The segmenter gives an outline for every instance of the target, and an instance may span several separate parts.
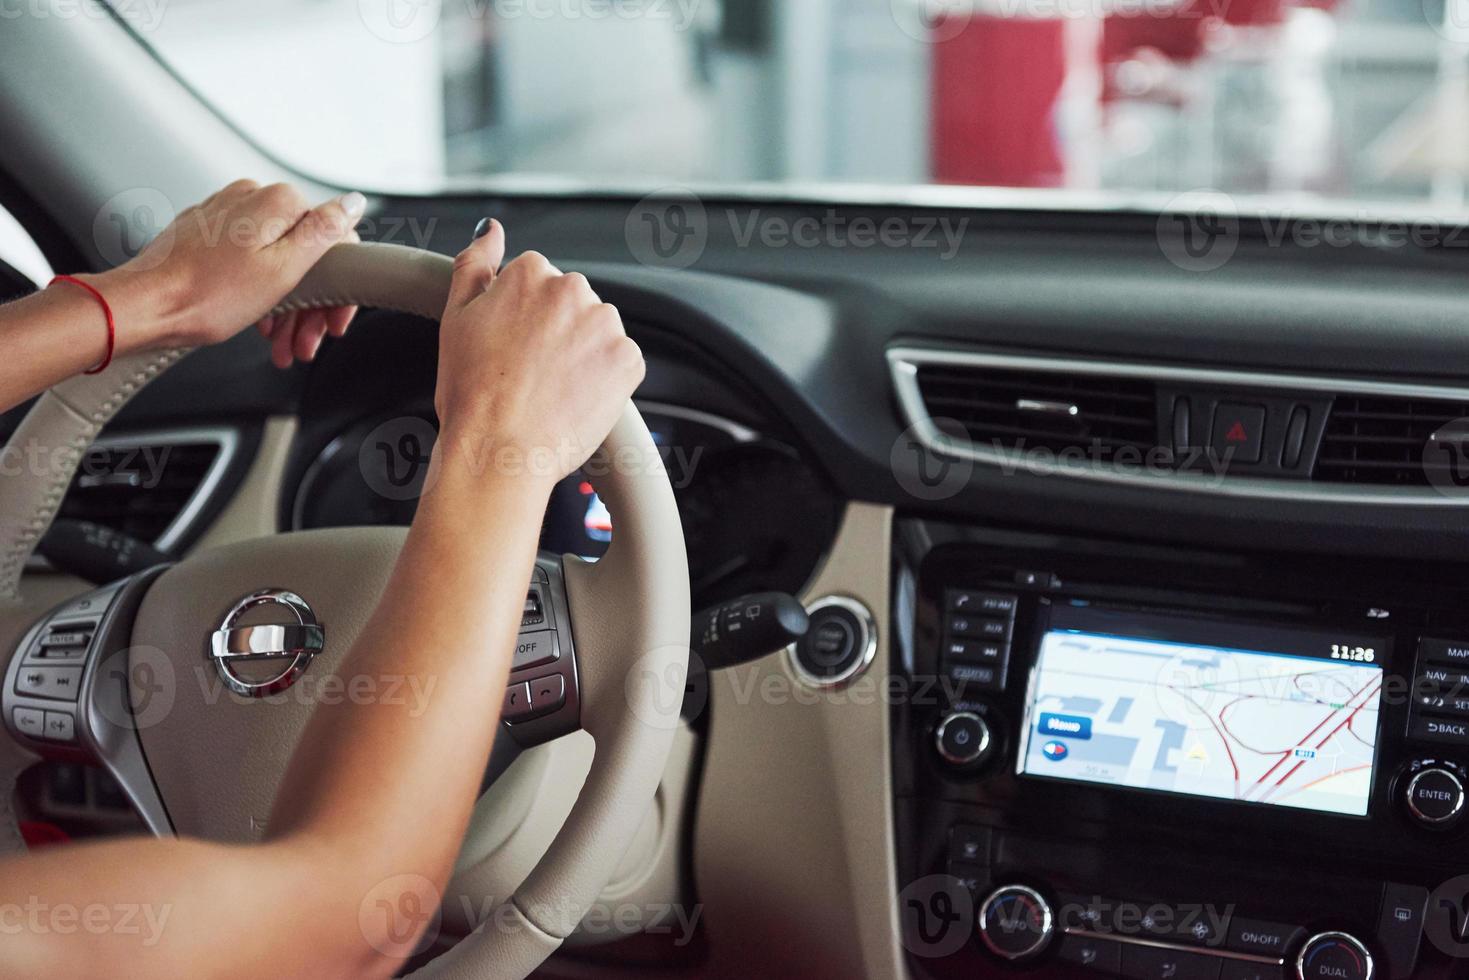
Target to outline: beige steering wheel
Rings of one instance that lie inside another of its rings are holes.
[[[367,527],[280,535],[205,552],[113,593],[84,676],[77,715],[78,741],[124,781],[129,796],[158,803],[155,830],[229,841],[258,839],[285,766],[314,707],[313,696],[292,691],[262,700],[223,693],[208,652],[210,636],[240,598],[266,588],[302,596],[325,629],[325,647],[302,675],[329,676],[362,629],[381,594],[406,531]],[[673,493],[646,425],[630,404],[589,467],[589,476],[614,518],[617,533],[606,556],[597,563],[542,555],[540,566],[559,573],[574,648],[573,681],[579,726],[596,740],[595,758],[578,801],[545,856],[511,896],[480,896],[493,912],[466,938],[415,976],[510,980],[526,976],[569,937],[615,871],[657,789],[676,729],[687,668],[690,604],[685,542]],[[84,452],[122,404],[184,353],[174,350],[123,359],[98,376],[72,378],[43,395],[12,438],[10,446],[48,449],[46,471],[0,477],[0,597],[34,620],[37,611],[22,606],[21,571],[55,513]],[[283,303],[280,310],[349,305],[390,309],[438,319],[446,302],[453,268],[449,257],[397,246],[356,243],[333,248]],[[153,683],[165,685],[167,704],[140,711],[134,699],[130,729],[98,704],[107,662],[126,661],[113,675],[131,677],[143,663]],[[0,848],[18,843],[9,791],[0,796]],[[477,753],[447,747],[444,755],[424,764],[484,766]],[[12,689],[21,654],[8,650],[7,690]],[[497,710],[502,692],[487,691],[485,711]],[[144,767],[118,761],[140,753]]]

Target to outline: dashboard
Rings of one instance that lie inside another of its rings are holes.
[[[962,248],[944,266],[906,252],[777,255],[727,239],[714,221],[699,272],[629,265],[618,202],[384,200],[437,226],[447,250],[489,209],[617,303],[650,363],[639,403],[663,450],[685,525],[697,607],[773,589],[844,608],[871,642],[840,679],[792,670],[784,653],[754,666],[768,680],[799,686],[802,696],[780,703],[711,690],[693,875],[717,940],[795,928],[811,954],[745,949],[751,973],[902,977],[1357,978],[1449,975],[1463,946],[1445,929],[1469,829],[1462,807],[1469,767],[1469,541],[1461,476],[1446,456],[1469,409],[1469,349],[1462,341],[1462,270],[1454,255],[1347,248],[1328,254],[1269,243],[1244,222],[1235,259],[1209,275],[1184,273],[1161,256],[1148,218],[975,211]],[[347,342],[329,346],[316,366],[277,376],[251,337],[194,356],[130,406],[121,424],[143,432],[195,417],[226,426],[294,419],[273,516],[279,530],[409,522],[436,434],[431,400],[437,351],[431,324],[365,311]],[[544,548],[596,558],[617,523],[577,475],[558,486],[541,535]],[[911,697],[844,697],[876,681],[902,686]],[[962,920],[956,943],[938,943],[935,925]],[[794,221],[815,205],[769,204]]]

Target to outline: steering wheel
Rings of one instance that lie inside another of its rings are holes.
[[[11,656],[3,697],[3,716],[15,743],[0,750],[0,762],[12,762],[9,780],[0,780],[0,848],[20,846],[10,792],[15,772],[31,760],[18,746],[98,763],[110,770],[154,831],[229,841],[259,840],[282,774],[316,703],[328,696],[353,696],[330,678],[374,610],[407,531],[395,528],[336,529],[274,536],[215,549],[65,602],[39,620],[19,589],[26,560],[49,525],[86,450],[122,404],[184,354],[167,350],[121,359],[100,375],[72,378],[42,395],[9,442],[6,455],[38,445],[51,465],[0,478],[0,600],[0,643],[6,615],[30,625]],[[677,725],[687,666],[690,607],[687,561],[678,510],[655,444],[636,409],[630,403],[586,471],[614,518],[616,534],[605,557],[596,563],[544,554],[539,557],[505,704],[513,736],[526,746],[581,728],[597,743],[591,770],[569,818],[535,869],[471,934],[414,976],[508,980],[526,976],[568,938],[610,880],[656,793]],[[276,311],[348,305],[382,308],[438,319],[445,305],[453,269],[449,257],[398,246],[352,243],[332,249]],[[73,660],[40,656],[59,631],[84,636]],[[477,754],[446,745],[444,754],[424,764],[484,766]],[[71,742],[57,742],[56,718],[70,714]],[[502,692],[486,692],[485,711],[497,710]],[[368,696],[389,697],[389,678]]]

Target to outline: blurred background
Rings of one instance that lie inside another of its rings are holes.
[[[116,0],[115,7],[168,63],[273,154],[304,171],[366,188],[427,190],[486,177],[566,178],[599,186],[651,188],[687,182],[841,182],[1063,188],[1097,192],[1174,192],[1208,187],[1232,193],[1462,206],[1469,165],[1469,0],[355,0],[173,0],[149,14],[146,4]]]

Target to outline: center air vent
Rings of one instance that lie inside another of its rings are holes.
[[[1469,418],[1469,401],[1428,399],[1339,396],[1332,408],[1317,460],[1313,479],[1324,482],[1412,487],[1424,487],[1448,477],[1453,464],[1449,457],[1424,459],[1431,437],[1446,426]]]
[[[86,454],[60,508],[59,517],[96,523],[155,545],[166,552],[188,543],[234,455],[238,439],[232,430],[199,429],[102,439]]]
[[[917,382],[926,410],[941,430],[960,429],[946,434],[965,437],[975,448],[999,451],[1041,449],[1057,452],[1084,452],[1091,460],[1108,461],[1121,449],[1145,454],[1157,445],[1157,395],[1155,383],[1144,380],[1084,374],[1072,374],[972,366],[932,364],[918,367]]]

